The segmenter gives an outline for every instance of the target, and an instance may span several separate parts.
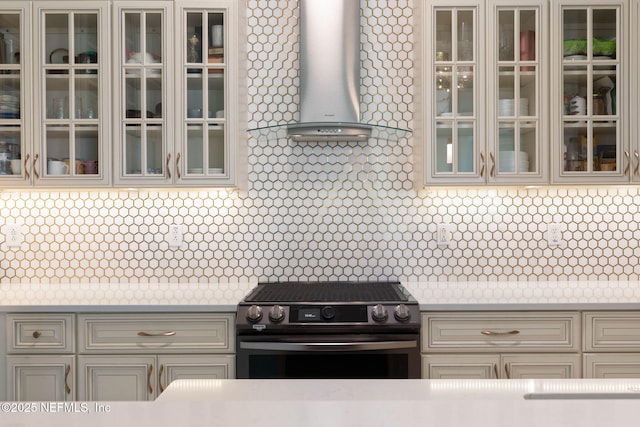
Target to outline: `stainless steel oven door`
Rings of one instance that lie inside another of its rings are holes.
[[[327,378],[420,378],[419,334],[391,334],[321,335],[306,334],[302,335],[277,335],[239,336],[237,341],[236,378],[314,379]]]

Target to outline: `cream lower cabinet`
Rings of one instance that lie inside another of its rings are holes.
[[[599,311],[583,313],[584,331],[583,358],[583,374],[585,378],[640,378],[640,311]]]
[[[91,401],[135,401],[154,400],[174,379],[219,379],[232,378],[235,374],[234,355],[209,356],[205,355],[154,356],[140,355],[136,356],[128,355],[113,355],[109,356],[78,356],[79,376],[78,390],[82,400]]]
[[[233,378],[235,374],[234,337],[231,331],[234,319],[234,314],[206,313],[145,313],[141,314],[89,314],[79,315],[78,400],[95,401],[135,401],[155,399],[171,381],[181,378]]]
[[[75,356],[58,356],[48,355],[46,356],[7,356],[8,387],[7,394],[7,399],[11,401],[71,401],[75,399],[75,387],[73,387],[75,375]]]
[[[580,354],[503,354],[499,355],[487,354],[462,355],[458,354],[439,354],[423,356],[423,377],[434,379],[521,379],[544,378],[580,378]]]
[[[75,318],[73,314],[46,313],[42,314],[31,313],[27,314],[7,314],[7,354],[6,362],[7,384],[7,400],[14,401],[68,401],[76,399],[75,376],[75,331],[74,326]]]
[[[579,314],[570,312],[440,312],[422,314],[422,329],[423,377],[435,379],[469,378],[473,379],[498,378],[580,378],[581,372]]]

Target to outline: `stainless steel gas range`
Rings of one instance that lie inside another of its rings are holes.
[[[399,282],[334,282],[260,282],[238,305],[236,326],[237,378],[420,378],[420,320],[418,303]]]

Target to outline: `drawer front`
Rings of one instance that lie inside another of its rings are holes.
[[[10,354],[39,353],[71,353],[75,352],[74,314],[67,314],[50,313],[52,314],[7,314],[7,321],[8,332],[7,337],[7,349]]]
[[[233,353],[235,342],[232,330],[234,314],[218,314],[170,313],[168,314],[118,314],[102,315],[86,314],[78,316],[79,330],[79,353],[135,352],[142,353],[169,353],[186,351],[200,353]]]
[[[450,312],[448,313],[424,313],[422,319],[422,344],[424,352],[522,352],[578,352],[580,348],[579,337],[579,313],[557,312],[464,312],[458,313]]]
[[[584,312],[584,332],[585,336],[584,341],[584,350],[588,352],[601,351],[632,352],[640,352],[640,312]]]

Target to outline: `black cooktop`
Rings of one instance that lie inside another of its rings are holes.
[[[245,298],[244,302],[279,303],[302,302],[403,302],[409,301],[409,296],[403,292],[403,289],[399,282],[364,282],[333,281],[329,282],[267,282],[261,283]]]

